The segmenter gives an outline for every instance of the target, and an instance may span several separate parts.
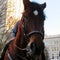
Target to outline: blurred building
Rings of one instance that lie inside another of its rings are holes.
[[[9,39],[10,35],[10,33],[16,22],[21,19],[22,13],[24,8],[22,2],[22,0],[16,0],[18,1],[14,0],[0,0],[0,44],[1,42],[1,41],[5,41]],[[7,36],[7,37],[6,38],[6,36]]]
[[[44,40],[45,44],[46,50],[48,53],[48,57],[47,55],[48,59],[49,60],[60,60],[60,35],[57,35],[53,36],[46,36]],[[46,54],[47,54],[47,53],[46,53]]]

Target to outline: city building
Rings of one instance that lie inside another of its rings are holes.
[[[60,60],[60,35],[55,35],[53,36],[46,36],[44,40],[45,46],[45,48],[48,53],[48,60]],[[46,54],[47,54],[47,53],[46,52]]]

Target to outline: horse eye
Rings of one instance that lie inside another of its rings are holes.
[[[33,12],[36,17],[38,15],[38,11],[36,10],[33,11]]]

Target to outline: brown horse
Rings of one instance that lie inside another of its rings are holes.
[[[36,2],[31,2],[28,0],[23,0],[24,7],[24,11],[22,17],[18,26],[18,29],[17,34],[15,40],[14,40],[11,42],[10,43],[6,51],[4,58],[4,60],[45,60],[44,51],[44,45],[43,41],[44,37],[44,22],[45,18],[44,11],[43,13],[45,6],[46,8],[46,3],[42,4],[34,3]]]

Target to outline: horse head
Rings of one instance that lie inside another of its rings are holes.
[[[45,14],[44,14],[44,10],[46,8],[46,3],[40,4],[34,2],[31,2],[29,0],[23,0],[23,4],[24,4],[24,11],[22,16],[22,19],[21,19],[22,23],[20,22],[20,26],[22,25],[22,27],[20,28],[21,30],[18,30],[18,31],[21,31],[17,33],[21,33],[19,36],[21,37],[19,37],[20,42],[23,40],[23,41],[26,41],[22,43],[22,46],[24,46],[26,48],[26,51],[27,51],[27,56],[34,56],[34,55],[40,55],[43,51],[44,50],[44,43],[43,43],[43,39],[44,39],[44,21],[45,21]],[[24,36],[24,38],[21,40],[20,39]],[[17,43],[18,46],[19,44]],[[24,33],[22,34],[22,33]],[[21,47],[21,45],[20,46]],[[23,27],[23,28],[22,27]],[[19,41],[18,42],[19,42]]]
[[[40,54],[44,49],[44,45],[43,41],[44,37],[44,23],[45,17],[44,10],[46,7],[46,3],[40,4],[33,2],[28,1],[30,0],[23,0],[24,8],[23,16],[22,16],[24,24],[25,34],[28,39],[27,49],[28,51],[28,53],[30,56],[32,51],[34,55],[35,54]],[[29,50],[29,48],[30,48],[30,49]]]

